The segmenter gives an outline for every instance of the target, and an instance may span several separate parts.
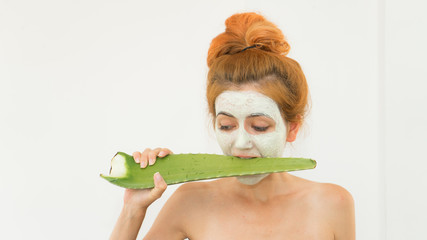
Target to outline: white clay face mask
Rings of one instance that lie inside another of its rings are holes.
[[[256,157],[281,157],[285,146],[287,129],[279,109],[274,100],[256,91],[225,91],[216,98],[215,105],[216,116],[215,131],[218,143],[225,155]],[[274,130],[263,133],[255,133],[248,131],[247,120],[257,116],[262,116],[271,119],[274,123]],[[237,177],[239,181],[245,184],[252,185],[257,183],[269,174]],[[227,126],[221,128],[221,124],[219,121],[219,115],[226,115],[233,123],[233,128],[227,131]]]

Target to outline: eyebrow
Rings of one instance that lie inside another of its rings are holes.
[[[249,115],[248,118],[251,118],[261,116],[267,117],[273,119],[272,117],[267,114],[263,113],[253,113]]]
[[[250,114],[247,118],[250,118],[262,116],[267,117],[273,119],[272,117],[267,114],[263,113],[254,113]],[[233,117],[233,118],[235,117],[231,114],[223,111],[220,111],[217,115],[217,116],[222,115],[228,116],[229,117]]]
[[[217,116],[222,115],[228,116],[229,117],[233,117],[233,118],[235,117],[231,114],[226,112],[220,111],[217,115]]]

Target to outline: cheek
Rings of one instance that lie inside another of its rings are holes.
[[[281,157],[283,153],[285,144],[286,134],[282,132],[272,132],[270,133],[262,134],[253,136],[253,140],[258,150],[263,157]]]
[[[232,144],[236,136],[235,136],[237,131],[227,132],[216,130],[215,129],[216,139],[225,155],[230,155],[231,153]]]

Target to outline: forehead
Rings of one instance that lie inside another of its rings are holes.
[[[255,91],[225,91],[218,96],[215,101],[215,110],[217,115],[221,111],[227,112],[237,117],[244,117],[250,114],[255,113],[263,113],[268,115],[276,119],[281,116],[280,111],[275,101],[263,94]]]

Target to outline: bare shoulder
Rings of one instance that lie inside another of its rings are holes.
[[[322,221],[327,221],[333,232],[335,239],[339,240],[344,239],[355,239],[355,224],[354,201],[352,196],[349,191],[339,185],[328,183],[318,183],[310,181],[307,185],[307,199],[310,205],[314,207],[319,215],[322,219]]]
[[[314,190],[317,194],[319,198],[318,200],[323,200],[321,201],[325,204],[325,208],[326,206],[333,207],[349,207],[353,205],[353,198],[349,191],[348,191],[344,188],[338,185],[330,183],[317,183],[315,187],[314,186]]]
[[[322,209],[326,208],[349,207],[353,207],[353,198],[350,192],[344,188],[338,185],[330,183],[322,183],[316,182],[301,178],[296,177],[300,187],[305,194],[304,195],[307,200],[315,203],[321,205]]]
[[[311,199],[315,205],[316,204],[323,213],[332,218],[337,218],[339,213],[345,213],[353,211],[354,207],[354,201],[351,193],[344,188],[338,185],[329,183],[317,183],[313,185],[312,192],[313,193]]]
[[[347,190],[340,186],[334,184],[330,184],[324,183],[322,186],[321,194],[324,199],[323,205],[324,205],[323,214],[329,221],[333,229],[335,239],[338,240],[346,239],[347,240],[355,240],[355,220],[354,201],[352,196]]]

